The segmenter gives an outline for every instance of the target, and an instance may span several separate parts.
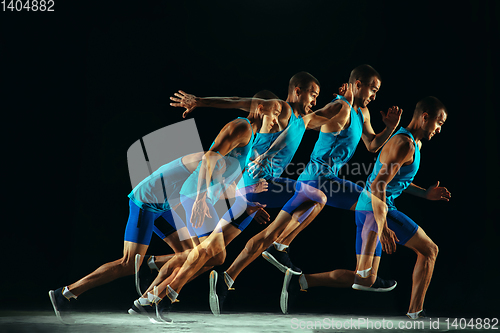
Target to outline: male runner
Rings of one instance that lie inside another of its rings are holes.
[[[84,292],[97,286],[107,283],[124,276],[134,274],[136,254],[140,254],[142,259],[148,248],[153,231],[170,245],[176,253],[181,252],[194,247],[193,240],[189,235],[186,226],[167,236],[158,229],[157,225],[170,225],[170,232],[176,231],[175,221],[181,221],[172,208],[178,200],[180,187],[196,168],[203,155],[203,152],[188,155],[173,161],[161,167],[135,187],[129,195],[129,217],[125,232],[123,258],[104,264],[93,272],[74,283],[48,292],[56,315],[63,322],[71,324],[72,320],[67,314],[70,299],[75,299]],[[153,268],[161,267],[170,256],[156,257],[156,261],[147,263]],[[162,191],[168,192],[168,197]],[[162,261],[162,257],[167,259]]]
[[[412,181],[419,168],[422,139],[429,140],[440,131],[447,118],[447,111],[443,104],[435,97],[426,97],[417,103],[412,120],[406,128],[401,128],[387,143],[380,152],[373,171],[369,177],[356,206],[356,218],[357,230],[356,243],[357,263],[356,272],[341,269],[322,273],[304,275],[294,279],[290,271],[286,273],[283,287],[282,310],[286,313],[287,305],[287,296],[289,288],[300,288],[304,290],[314,286],[348,287],[358,290],[370,290],[378,279],[377,274],[382,249],[390,255],[396,250],[396,244],[403,245],[415,251],[417,258],[413,274],[412,296],[407,316],[413,319],[423,316],[422,312],[425,295],[431,279],[435,262],[439,248],[413,220],[395,208],[394,201],[403,191],[431,200],[440,200],[449,201],[451,194],[445,187],[439,187],[439,182],[426,190],[413,184]]]

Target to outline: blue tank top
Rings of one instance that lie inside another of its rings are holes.
[[[420,160],[420,151],[412,134],[404,128],[400,128],[392,137],[400,134],[409,136],[412,140],[415,146],[414,160],[411,164],[401,167],[399,171],[389,183],[386,188],[386,203],[389,210],[395,210],[394,199],[398,197],[410,184],[413,180],[419,168]],[[371,202],[370,195],[364,191],[371,192],[371,185],[382,167],[380,160],[380,153],[375,164],[374,169],[368,178],[365,188],[358,201],[356,209],[359,210],[366,210],[370,211],[373,209]]]
[[[250,155],[255,139],[252,129],[251,139],[244,147],[236,147],[221,159],[220,158],[214,169],[211,184],[208,191],[207,197],[207,201],[213,205],[218,201],[223,191],[240,176],[245,167],[248,163]],[[195,199],[198,191],[198,183],[199,173],[202,163],[201,161],[198,165],[196,170],[188,178],[180,190],[180,194]],[[246,118],[239,117],[236,119],[243,119],[248,122],[251,127],[250,121]],[[201,191],[206,191],[206,183],[204,183]],[[214,141],[210,147],[214,145]]]
[[[302,116],[295,116],[292,108],[290,119],[285,130],[274,133],[257,133],[255,143],[253,147],[249,162],[254,160],[258,156],[262,155],[269,149],[277,138],[286,130],[287,132],[280,150],[273,156],[268,158],[268,162],[265,166],[265,169],[261,170],[261,178],[268,179],[275,177],[280,177],[294,156],[300,144],[306,129]],[[259,179],[252,179],[254,178],[245,171],[243,177],[246,187],[259,181]]]
[[[182,158],[178,158],[170,163],[163,165],[136,186],[128,196],[137,206],[143,209],[154,212],[163,212],[169,210],[179,202],[179,192],[182,186],[191,173],[182,162]]]
[[[318,140],[315,145],[308,164],[298,179],[302,181],[312,180],[316,180],[320,177],[329,178],[336,177],[341,167],[347,163],[353,155],[360,140],[362,135],[364,119],[361,111],[358,107],[358,113],[352,106],[350,109],[350,123],[349,127],[339,132],[334,132],[326,133],[320,131]],[[331,101],[342,100],[348,103],[344,97],[339,95]]]

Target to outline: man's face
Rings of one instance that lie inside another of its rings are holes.
[[[362,108],[366,108],[368,104],[376,98],[376,95],[381,85],[381,81],[377,78],[372,78],[370,83],[366,84],[359,81],[357,81],[357,85],[358,89],[354,97],[358,100],[358,106]]]
[[[313,108],[316,104],[316,100],[319,95],[320,91],[318,84],[312,82],[308,88],[302,88],[296,87],[297,100],[298,104],[304,109],[305,114],[311,113]]]
[[[267,120],[268,120],[273,124],[277,123],[278,117],[280,115],[281,111],[281,105],[278,100],[268,100],[266,101],[258,104],[257,107],[257,111],[260,115],[264,117],[268,117]]]
[[[435,135],[441,132],[441,128],[447,118],[447,114],[441,109],[438,113],[436,117],[432,118],[429,118],[425,119],[425,115],[429,116],[426,113],[422,114],[424,115],[424,120],[422,128],[423,129],[425,134],[424,137],[428,140],[429,140]]]

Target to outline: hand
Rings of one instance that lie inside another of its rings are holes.
[[[259,193],[268,191],[268,184],[266,180],[264,179],[260,179],[258,183],[251,185],[246,188],[246,193]]]
[[[439,181],[437,181],[437,183],[431,186],[426,190],[425,194],[425,198],[429,200],[439,200],[448,201],[451,197],[451,193],[444,187],[439,187]]]
[[[382,119],[385,125],[389,128],[394,130],[398,125],[400,121],[403,110],[396,106],[392,106],[394,107],[389,108],[387,114],[382,111],[379,112],[382,114]]]
[[[253,161],[251,161],[248,165],[248,172],[254,179],[261,178],[261,177],[264,172],[265,168],[269,167],[268,166],[268,162],[269,162],[267,159],[259,158],[260,156]]]
[[[349,103],[350,104],[352,105],[353,101],[352,83],[345,83],[340,87],[339,88],[339,95],[343,96]]]
[[[170,97],[171,100],[178,103],[170,103],[171,106],[176,107],[182,107],[186,109],[183,114],[183,118],[187,118],[185,117],[190,113],[198,106],[196,96],[192,95],[193,94],[188,94],[181,90],[179,90],[178,93],[174,93],[175,97]]]
[[[205,216],[209,218],[211,218],[209,208],[206,202],[206,197],[204,197],[200,199],[197,198],[194,204],[193,203],[191,218],[190,222],[194,228],[198,228],[202,226],[204,222]]]
[[[386,226],[383,227],[380,237],[380,241],[382,245],[382,250],[388,254],[391,254],[396,251],[396,242],[399,242],[399,240],[396,236],[394,232],[390,229]]]
[[[260,224],[268,224],[266,223],[270,221],[270,216],[263,208],[267,205],[263,205],[257,202],[253,202],[255,203],[248,203],[249,205],[247,206],[246,213],[249,215],[255,214],[253,218],[255,220]]]

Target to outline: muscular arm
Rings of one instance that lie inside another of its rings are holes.
[[[303,117],[303,119],[307,129],[313,129],[325,126],[324,130],[327,132],[334,132],[342,130],[345,126],[349,119],[350,109],[350,105],[344,101],[338,100],[331,102],[321,109],[307,115]]]
[[[386,142],[397,127],[403,110],[393,106],[385,115],[381,110],[382,117],[386,127],[383,131],[377,134],[374,131],[371,125],[370,114],[368,108],[361,109],[364,119],[362,138],[368,151],[373,152],[377,152]]]
[[[228,109],[239,109],[244,111],[251,112],[252,102],[262,105],[261,112],[268,115],[276,115],[280,114],[284,101],[273,99],[267,100],[255,98],[235,97],[198,97],[194,95],[186,93],[180,90],[174,96],[169,98],[176,103],[170,103],[171,106],[185,108],[183,115],[183,119],[196,108],[199,107],[206,107]]]
[[[197,222],[195,226],[196,227],[202,226],[205,215],[210,217],[208,212],[208,208],[206,204],[207,194],[207,190],[202,190],[206,185],[205,189],[209,188],[212,177],[218,161],[235,148],[247,144],[250,139],[252,132],[251,126],[244,120],[235,120],[224,127],[216,138],[214,143],[208,152],[203,156],[198,177],[197,190],[198,188],[197,195],[193,208],[193,212],[191,218],[191,223]]]
[[[386,195],[387,184],[391,181],[404,164],[412,160],[415,149],[414,145],[410,138],[403,136],[395,136],[384,148],[381,153],[380,158],[382,166],[371,186],[373,213],[378,226],[381,231],[380,236],[380,240],[382,244],[383,250],[390,254],[395,250],[396,246],[395,241],[397,240],[393,231],[388,228],[386,218],[387,214]]]

